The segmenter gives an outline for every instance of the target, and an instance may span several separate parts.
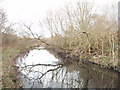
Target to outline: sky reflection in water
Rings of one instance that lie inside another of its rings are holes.
[[[19,65],[21,74],[20,76],[22,84],[23,87],[26,88],[49,88],[85,88],[104,88],[119,87],[119,80],[118,75],[120,74],[109,70],[103,69],[97,66],[88,64],[87,66],[87,64],[81,65],[83,64],[74,63],[70,65],[65,66],[58,68],[58,66],[36,66],[32,68],[31,67],[21,68],[27,65],[44,64],[55,64],[61,60],[56,58],[46,50],[42,49],[43,50],[33,49],[35,50],[31,50],[26,57],[25,57],[21,59],[19,57],[17,65],[18,67]],[[40,79],[38,79],[45,73],[47,73]],[[50,70],[52,71],[49,71]],[[50,72],[47,72],[48,71]],[[27,77],[24,77],[25,76]]]

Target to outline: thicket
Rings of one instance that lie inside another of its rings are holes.
[[[52,44],[55,47],[61,47],[63,51],[68,52],[70,52],[70,56],[71,55],[77,56],[82,59],[87,59],[93,61],[97,63],[103,64],[109,66],[114,66],[118,65],[118,36],[117,21],[115,16],[112,18],[110,14],[115,14],[111,11],[113,13],[107,13],[110,15],[104,15],[94,12],[95,8],[94,8],[92,3],[84,2],[76,2],[78,3],[70,4],[63,9],[58,10],[57,12],[53,12],[51,11],[48,16],[44,19],[44,23],[49,30],[52,36],[49,40],[48,42]]]

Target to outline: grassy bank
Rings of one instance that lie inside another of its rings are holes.
[[[15,63],[16,63],[16,59],[20,56],[23,57],[25,53],[32,49],[34,47],[39,44],[37,40],[32,39],[28,38],[21,38],[13,34],[3,34],[2,37],[2,62],[0,62],[2,65],[2,84],[3,88],[18,88],[20,85],[19,80],[18,82],[16,75],[17,77],[17,68],[14,67]]]

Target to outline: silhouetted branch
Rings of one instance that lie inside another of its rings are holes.
[[[36,80],[38,80],[42,79],[43,76],[44,76],[49,72],[55,71],[56,70],[62,67],[63,66],[59,66],[59,67],[53,69],[49,69],[49,70],[42,74],[42,76],[39,77],[34,80],[32,87],[33,87]]]
[[[25,67],[33,66],[31,67],[40,66],[55,66],[64,65],[62,64],[56,64],[58,65],[50,64],[35,64],[33,65],[26,65]]]

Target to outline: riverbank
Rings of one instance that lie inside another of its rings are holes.
[[[15,63],[17,59],[17,58],[22,57],[20,58],[24,57],[25,54],[29,53],[30,50],[35,49],[33,48],[37,46],[32,46],[29,44],[30,45],[26,46],[27,48],[19,52],[18,51],[20,50],[16,49],[15,49],[11,47],[11,50],[10,47],[4,50],[3,52],[7,52],[6,53],[10,55],[8,60],[7,59],[4,61],[3,62],[3,81],[2,79],[3,83],[3,88],[17,88],[21,85],[20,84],[16,77],[18,73],[17,70],[17,68],[13,66],[17,63]],[[70,65],[68,64],[76,62],[80,64],[80,63],[95,64],[105,69],[108,69],[113,70],[117,72],[120,72],[118,69],[120,69],[112,66],[108,66],[110,67],[94,62],[89,60],[80,59],[79,56],[73,56],[69,53],[71,52],[66,52],[62,50],[60,50],[51,46],[45,46],[44,44],[45,48],[46,49],[56,57],[61,59],[59,60],[63,60],[60,63],[67,65]],[[5,53],[3,53],[4,56]]]
[[[4,36],[3,34],[2,41],[3,41],[2,44],[2,52],[1,50],[2,54],[1,52],[2,56],[2,62],[0,62],[2,66],[2,72],[1,70],[2,78],[2,87],[5,88],[19,88],[20,86],[20,84],[16,76],[18,75],[18,71],[17,73],[18,69],[17,71],[18,68],[14,67],[16,63],[17,58],[21,57],[19,58],[25,57],[23,56],[31,50],[40,45],[40,43],[36,40],[28,38],[21,38],[16,36],[15,35],[13,39],[13,35],[7,35],[10,36],[12,39],[4,37]],[[11,42],[14,40],[14,41],[12,44]],[[10,40],[9,41],[9,42],[6,41]]]
[[[28,54],[30,50],[34,49],[34,47],[37,47],[41,45],[41,42],[37,40],[35,40],[28,38],[25,39],[25,38],[20,39],[20,38],[14,43],[6,45],[3,42],[2,53],[2,68],[3,72],[2,83],[4,88],[16,88],[20,86],[18,82],[16,77],[18,73],[17,72],[17,68],[13,66],[17,63],[15,63],[17,59],[17,58],[21,57],[22,59],[27,52]],[[93,58],[89,59],[89,58],[87,59],[81,58],[82,57],[82,54],[80,58],[80,54],[75,52],[74,50],[75,48],[72,50],[68,50],[67,48],[59,47],[61,46],[56,46],[52,44],[49,41],[48,43],[46,38],[46,41],[42,42],[43,43],[42,46],[43,46],[51,53],[58,58],[63,58],[60,60],[64,60],[60,63],[67,64],[69,64],[73,62],[84,63],[88,63],[88,64],[90,63],[95,64],[103,68],[113,70],[119,72],[120,72],[120,70],[119,66],[114,66],[113,64],[109,64],[108,62],[104,63],[106,62],[101,63],[101,60],[103,59],[99,59],[100,57]],[[96,60],[93,60],[94,59]]]
[[[45,21],[49,21],[49,23],[46,23],[50,29],[48,30],[51,32],[52,36],[46,41],[54,48],[58,50],[56,51],[64,54],[66,53],[69,54],[67,57],[77,57],[81,60],[89,61],[97,64],[104,67],[114,68],[116,70],[120,70],[120,62],[118,56],[119,46],[118,27],[117,22],[116,20],[109,17],[109,15],[102,15],[91,12],[92,11],[92,6],[91,8],[85,3],[77,3],[75,4],[76,8],[73,6],[62,9],[57,11],[55,14],[51,14],[51,17],[46,19],[45,20]],[[69,20],[67,21],[62,20],[56,19],[59,18],[63,18],[61,17],[65,17]],[[61,11],[64,11],[64,15],[59,15],[56,13],[61,13]],[[84,7],[89,7],[85,9]],[[91,10],[87,10],[87,9],[91,9]],[[66,9],[65,12],[64,9],[65,9]],[[72,8],[73,12],[71,10]],[[82,9],[83,11],[83,12],[81,11]],[[65,16],[68,15],[68,17]],[[53,17],[58,17],[56,18]],[[77,12],[76,10],[77,8]],[[79,20],[78,18],[79,16]],[[53,22],[54,20],[54,24]]]
[[[97,61],[90,59],[92,60],[82,59],[78,57],[80,56],[71,55],[70,52],[66,52],[55,48],[49,46],[45,46],[48,51],[58,58],[59,58],[63,61],[60,63],[64,63],[64,64],[68,63],[68,64],[73,62],[84,63],[90,64],[97,65],[105,69],[107,69],[112,70],[116,72],[120,72],[120,66],[119,65],[115,65],[115,66],[111,64],[111,65],[108,63],[100,63],[102,62],[98,59],[100,58],[95,58],[99,60],[95,60]]]

